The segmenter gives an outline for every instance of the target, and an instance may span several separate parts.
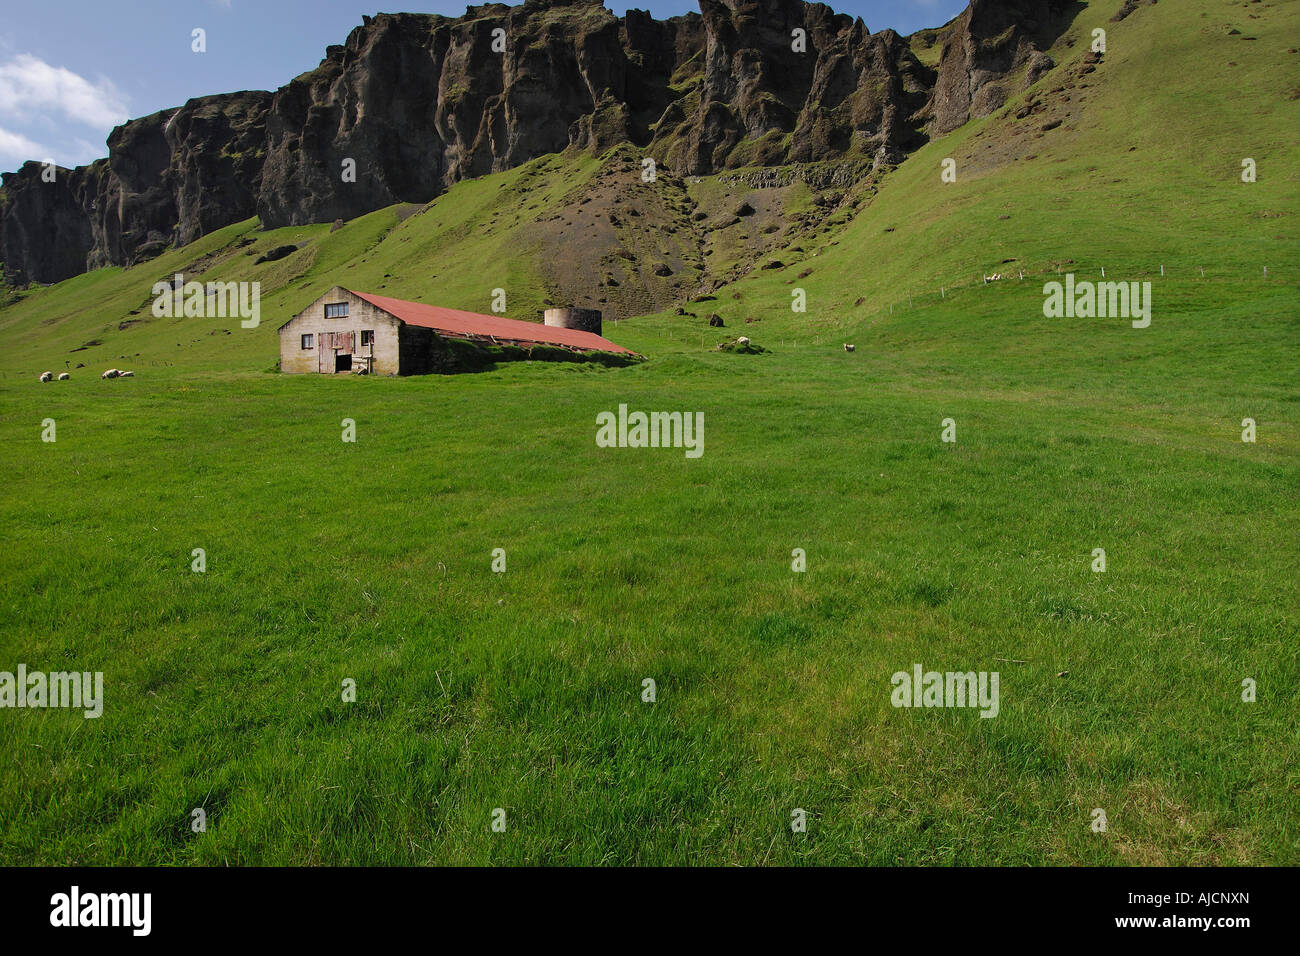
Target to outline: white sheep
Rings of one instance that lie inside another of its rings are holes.
[[[102,380],[117,378],[121,373],[117,368],[110,368],[100,375]]]
[[[53,380],[53,375],[50,371],[46,371],[41,374],[39,379],[41,383],[47,383]]]
[[[119,377],[134,377],[134,371],[119,371]]]
[[[750,338],[742,336],[737,339],[737,344],[741,346],[746,346],[750,344]]]
[[[56,377],[60,381],[65,381],[70,380],[70,375],[67,371],[63,373],[61,373]]]
[[[855,345],[846,343],[844,345],[844,350],[847,352],[855,352]]]

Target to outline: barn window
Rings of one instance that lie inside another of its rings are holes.
[[[344,318],[348,316],[348,303],[337,303],[333,304],[326,304],[324,308],[325,310],[324,314],[326,319],[333,318]]]
[[[312,349],[314,345],[314,334],[303,334],[301,337],[301,348],[304,350]]]
[[[374,334],[373,330],[363,330],[361,333],[361,347],[369,346],[373,346],[374,342]]]

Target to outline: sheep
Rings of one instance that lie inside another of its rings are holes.
[[[63,373],[60,373],[56,378],[60,381],[66,381],[70,380],[70,375],[67,371]]]
[[[746,346],[750,344],[750,338],[742,336],[737,339],[737,344],[740,346]]]
[[[102,380],[112,379],[118,377],[121,373],[117,368],[110,368],[100,375]]]
[[[42,383],[47,383],[53,380],[53,373],[47,371],[40,374],[39,381]]]
[[[134,377],[134,371],[119,371],[119,377]]]
[[[844,347],[845,352],[850,352],[850,353],[855,351],[855,345],[846,343],[845,342]]]

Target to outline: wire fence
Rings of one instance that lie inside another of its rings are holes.
[[[1114,269],[1099,265],[1079,268],[1072,262],[1061,262],[1034,269],[1003,263],[1007,271],[980,272],[972,281],[959,280],[950,284],[940,284],[937,289],[927,289],[909,293],[908,297],[879,307],[879,312],[893,314],[896,309],[915,308],[917,302],[925,303],[934,299],[944,302],[972,290],[1007,281],[1028,281],[1038,277],[1063,277],[1068,274],[1090,281],[1144,281],[1158,278],[1208,280],[1227,278],[1256,278],[1265,281],[1280,279],[1265,265],[1261,265],[1259,272],[1226,273],[1219,268],[1207,274],[1205,267],[1196,266],[1190,274],[1176,274],[1164,265],[1142,267],[1141,271],[1117,274]]]

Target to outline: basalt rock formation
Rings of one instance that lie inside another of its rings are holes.
[[[9,283],[53,282],[105,265],[129,265],[152,258],[168,247],[187,243],[213,230],[254,215],[265,148],[265,117],[273,96],[266,92],[248,92],[192,99],[185,106],[133,120],[113,130],[108,139],[109,157],[73,170],[47,169],[35,162],[26,163],[18,172],[4,175],[0,196],[0,254]]]
[[[1063,20],[1083,6],[1075,0],[972,0],[967,8],[950,27],[944,42],[930,108],[934,135],[942,135],[964,124],[968,119],[986,116],[1002,106],[1009,91],[1004,84],[1004,78],[1026,66],[1059,36]]]
[[[732,168],[843,160],[894,164],[926,140],[1000,106],[1004,79],[1046,48],[1069,20],[1073,0],[972,0],[966,12],[941,30],[942,53],[935,70],[920,63],[908,40],[889,30],[872,34],[862,21],[801,0],[700,0],[701,12],[659,21],[639,10],[617,18],[598,0],[528,0],[520,6],[471,6],[461,18],[419,14],[382,14],[364,19],[342,45],[329,47],[320,66],[278,90],[204,97],[119,127],[108,138],[108,158],[52,177],[35,162],[4,176],[0,194],[0,254],[8,283],[54,282],[106,264],[131,265],[255,214],[266,228],[350,218],[396,202],[426,202],[459,180],[517,166],[542,155],[572,148],[597,152],[629,142],[681,174],[706,174]]]
[[[923,140],[917,114],[925,105],[935,74],[919,63],[908,46],[893,30],[872,35],[861,20],[834,13],[827,5],[778,0],[701,0],[705,37],[702,66],[690,92],[671,103],[656,125],[656,143],[665,143],[668,161],[689,174],[703,174],[747,164],[770,165],[862,155],[895,161]]]

